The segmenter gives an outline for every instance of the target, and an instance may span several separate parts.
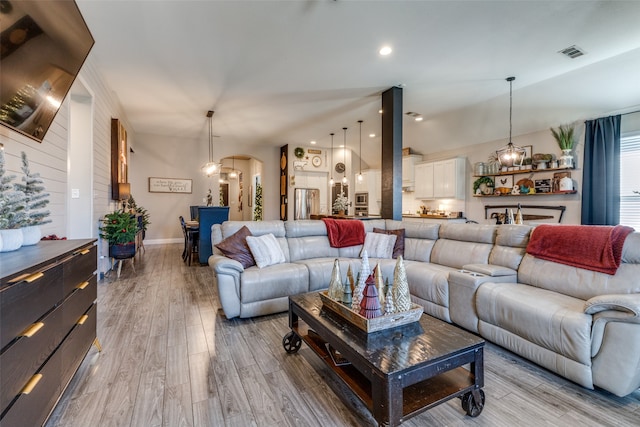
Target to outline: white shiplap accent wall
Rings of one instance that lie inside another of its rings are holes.
[[[50,203],[48,207],[51,212],[52,223],[43,226],[42,231],[44,235],[54,234],[65,237],[68,233],[66,208],[68,204],[67,183],[67,164],[69,137],[69,124],[70,104],[67,96],[41,144],[38,142],[0,125],[0,140],[4,145],[8,172],[18,175],[18,180],[22,176],[20,156],[21,150],[26,153],[30,162],[31,171],[40,173],[46,189],[50,194]],[[98,236],[99,219],[106,213],[115,209],[117,205],[111,201],[110,174],[110,162],[111,118],[119,118],[127,128],[130,142],[134,139],[132,130],[128,125],[121,108],[119,102],[99,72],[99,66],[90,54],[82,68],[78,78],[94,94],[93,129],[93,160],[94,166],[93,175],[85,178],[93,180],[93,209],[94,237]],[[108,267],[108,260],[104,258],[99,260],[99,272],[104,272]]]

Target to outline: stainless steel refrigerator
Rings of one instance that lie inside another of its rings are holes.
[[[296,188],[294,198],[295,202],[294,207],[294,219],[297,220],[310,219],[312,215],[318,215],[320,211],[320,189],[302,188]]]

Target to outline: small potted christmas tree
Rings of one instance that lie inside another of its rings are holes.
[[[48,217],[50,212],[44,209],[49,202],[47,198],[50,194],[45,192],[43,181],[39,173],[31,173],[28,160],[26,154],[22,151],[22,170],[24,174],[22,178],[23,183],[14,183],[15,190],[23,193],[25,205],[24,216],[21,227],[23,238],[23,245],[25,246],[37,244],[40,241],[41,235],[40,225],[52,222]]]
[[[22,246],[23,238],[20,228],[25,219],[25,208],[26,206],[24,193],[15,190],[11,182],[16,176],[6,174],[4,153],[4,149],[0,149],[0,252],[6,252],[16,250]]]

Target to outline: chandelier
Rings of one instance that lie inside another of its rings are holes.
[[[501,166],[509,168],[507,167],[521,166],[526,155],[526,151],[524,148],[514,145],[512,141],[512,83],[515,79],[515,77],[509,77],[505,79],[510,83],[509,121],[509,141],[507,145],[501,149],[496,151],[497,156]]]

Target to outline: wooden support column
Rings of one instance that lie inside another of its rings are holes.
[[[381,218],[386,219],[402,220],[402,143],[403,93],[401,87],[392,87],[382,93],[382,160],[381,175],[382,179],[381,198]]]

